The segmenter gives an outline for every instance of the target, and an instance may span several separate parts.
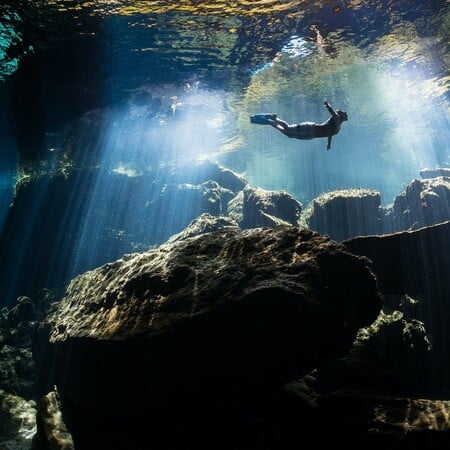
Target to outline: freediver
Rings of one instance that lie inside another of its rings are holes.
[[[348,117],[346,112],[339,109],[334,110],[327,100],[324,103],[331,116],[326,122],[319,124],[312,122],[305,122],[292,125],[278,118],[276,114],[259,114],[250,117],[250,121],[255,124],[270,125],[277,129],[289,138],[293,138],[301,140],[307,140],[315,138],[319,138],[328,137],[327,148],[328,151],[331,147],[332,136],[336,135],[340,130],[342,122],[347,121]]]

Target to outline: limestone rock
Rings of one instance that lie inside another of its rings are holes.
[[[302,213],[300,224],[320,233],[328,235],[333,239],[339,241],[362,235],[380,234],[381,230],[380,206],[381,202],[380,194],[378,191],[363,189],[349,189],[329,192],[321,195],[312,201],[305,209]]]
[[[77,277],[69,286],[67,295],[47,317],[45,323],[50,326],[51,342],[63,341],[70,337],[88,337],[98,339],[121,339],[141,334],[157,335],[178,322],[193,318],[226,304],[233,305],[259,298],[265,293],[278,294],[273,301],[281,303],[292,296],[301,302],[311,302],[312,296],[325,294],[316,301],[346,317],[346,327],[351,327],[350,317],[354,317],[360,327],[367,318],[373,318],[373,313],[379,306],[375,281],[365,262],[350,254],[327,238],[308,231],[290,227],[281,227],[275,230],[255,229],[242,232],[216,232],[175,244],[169,244],[145,253],[125,255],[122,259]],[[338,305],[330,297],[332,292],[339,296],[339,287],[343,287],[345,276],[352,280],[353,291],[348,292],[345,304]],[[361,286],[372,289],[368,305],[362,306],[359,296]],[[348,264],[336,266],[340,259]],[[357,272],[365,278],[357,281]],[[310,291],[302,281],[310,286]]]
[[[36,432],[36,405],[34,401],[28,401],[23,398],[13,394],[0,390],[0,448],[5,449],[14,449],[27,450],[31,449],[32,439]]]
[[[386,232],[391,232],[407,230],[413,230],[440,223],[450,220],[450,178],[445,176],[439,176],[434,178],[418,179],[413,180],[400,195],[397,196],[390,210],[384,224],[384,228]]]
[[[39,423],[43,430],[47,444],[50,450],[73,450],[74,446],[73,439],[62,417],[61,404],[56,388],[40,399],[38,411],[39,411]]]
[[[44,393],[53,384],[57,385],[76,445],[102,445],[106,448],[143,448],[175,448],[183,442],[184,448],[197,448],[198,441],[228,433],[235,440],[245,411],[253,411],[255,401],[264,403],[263,391],[270,392],[285,381],[298,377],[328,358],[343,354],[349,349],[359,328],[371,324],[382,308],[376,281],[365,259],[350,254],[340,245],[313,232],[292,227],[213,232],[170,244],[142,254],[133,254],[77,277],[68,287],[67,294],[47,315],[41,324],[34,356],[39,369],[38,388]],[[108,429],[108,436],[98,434],[101,429]]]
[[[221,216],[216,216],[206,213],[204,213],[194,220],[181,232],[171,237],[167,242],[171,243],[182,240],[202,234],[217,231],[239,231],[239,226],[232,218]]]
[[[36,321],[38,316],[33,303],[28,297],[19,297],[14,305],[10,308],[0,308],[0,388],[5,390],[27,398],[31,396],[33,388],[34,370],[34,362],[32,358],[31,347],[31,342]]]
[[[407,231],[378,236],[359,237],[342,242],[353,253],[366,256],[372,261],[374,271],[377,276],[380,289],[384,294],[399,294],[423,295],[443,300],[450,298],[450,286],[447,275],[450,271],[450,221],[413,231]]]
[[[443,393],[433,391],[434,386],[430,386],[427,382],[430,378],[429,368],[432,361],[431,356],[431,350],[432,346],[423,323],[414,318],[407,318],[405,314],[398,310],[388,314],[382,312],[374,323],[369,327],[362,328],[359,332],[352,348],[348,354],[338,360],[331,360],[322,365],[318,373],[322,391],[327,392],[345,389],[358,390],[365,392],[376,392],[380,395],[397,395],[413,397],[443,395]]]
[[[449,401],[438,399],[447,397],[446,393],[433,391],[434,384],[430,377],[430,366],[436,371],[438,364],[429,358],[431,345],[423,324],[400,311],[395,311],[390,314],[381,313],[373,325],[361,329],[350,352],[341,358],[329,360],[304,377],[286,385],[286,389],[297,402],[295,413],[312,418],[302,435],[302,442],[311,442],[310,448],[328,448],[330,435],[335,443],[345,443],[346,448],[354,449],[365,448],[369,449],[390,448],[414,450],[429,448],[438,450],[444,447],[450,436]],[[321,431],[325,426],[328,431],[325,437]]]
[[[297,225],[301,210],[301,204],[290,195],[284,191],[269,191],[258,188],[253,188],[248,185],[228,204],[228,213],[239,225],[242,229],[260,227],[264,226],[271,227],[282,225]]]
[[[346,241],[344,245],[353,253],[366,256],[372,261],[373,270],[376,275],[380,289],[386,300],[390,297],[399,298],[406,295],[415,299],[414,312],[414,317],[423,323],[428,334],[432,345],[430,357],[431,361],[430,366],[434,369],[428,373],[429,381],[424,388],[433,388],[438,396],[450,391],[450,364],[448,358],[448,348],[450,348],[450,339],[447,331],[450,323],[450,284],[448,275],[450,271],[450,222],[440,224],[413,231],[402,232],[381,236],[360,237]]]
[[[450,402],[445,400],[410,398],[398,396],[381,396],[370,392],[364,393],[358,391],[354,392],[348,390],[335,392],[321,399],[323,407],[327,410],[327,414],[321,419],[327,421],[327,433],[339,442],[351,442],[351,448],[365,448],[371,450],[382,448],[394,448],[403,450],[442,449],[447,446],[450,438],[450,423],[448,419],[450,410]],[[355,429],[359,431],[355,437]]]

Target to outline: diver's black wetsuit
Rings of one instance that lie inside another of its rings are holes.
[[[291,125],[284,121],[275,117],[268,120],[269,124],[277,129],[288,137],[303,140],[326,137],[328,138],[327,147],[328,151],[331,147],[332,136],[337,134],[340,130],[341,124],[344,121],[348,120],[347,113],[338,109],[336,112],[327,101],[323,103],[332,116],[325,122],[321,124],[317,124],[313,122],[304,122],[299,124]]]

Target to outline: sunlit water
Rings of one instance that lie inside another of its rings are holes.
[[[85,60],[96,69],[87,74],[96,82],[91,97],[101,103],[101,108],[87,108],[65,128],[55,119],[71,108],[70,103],[51,99],[60,108],[45,112],[49,118],[37,171],[55,170],[64,166],[99,167],[125,177],[135,177],[168,162],[193,161],[209,158],[245,176],[252,185],[275,190],[285,189],[305,205],[321,193],[342,188],[366,188],[380,191],[383,205],[388,205],[423,168],[450,166],[449,63],[448,51],[450,14],[448,1],[386,1],[319,2],[133,2],[122,1],[74,2],[48,1],[48,25],[55,41],[72,35],[95,36],[95,46]],[[101,250],[92,224],[111,221],[126,228],[146,221],[145,215],[133,209],[149,192],[142,192],[142,198],[129,199],[120,186],[109,186],[110,179],[100,178],[69,201],[75,215],[84,216],[77,223],[75,254],[70,255],[69,272],[72,276],[96,261],[92,256]],[[347,112],[349,117],[327,152],[325,138],[306,141],[290,140],[271,127],[250,124],[249,115],[271,112],[290,123],[308,121],[323,122],[330,116],[323,105],[324,100]],[[2,224],[9,204],[16,175],[10,170],[16,163],[11,157],[17,150],[10,140],[4,147],[3,176],[0,180]],[[43,67],[51,98],[53,81],[61,82],[59,60],[55,58],[52,66]],[[99,205],[111,205],[108,216],[96,217]],[[174,200],[165,219],[179,212],[180,205]],[[83,48],[80,44],[74,57],[83,62]],[[16,67],[11,59],[3,58],[10,72]],[[66,54],[64,69],[70,74],[70,58]],[[3,136],[10,132],[8,123],[2,123]]]

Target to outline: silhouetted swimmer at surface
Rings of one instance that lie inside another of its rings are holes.
[[[251,116],[250,119],[251,123],[266,125],[270,125],[277,129],[288,137],[303,140],[307,140],[317,138],[328,138],[327,145],[327,151],[331,148],[332,137],[340,131],[341,123],[348,120],[347,113],[339,109],[335,111],[326,100],[324,103],[331,116],[326,122],[319,124],[312,122],[306,122],[291,125],[284,121],[278,118],[276,114],[262,114]]]

